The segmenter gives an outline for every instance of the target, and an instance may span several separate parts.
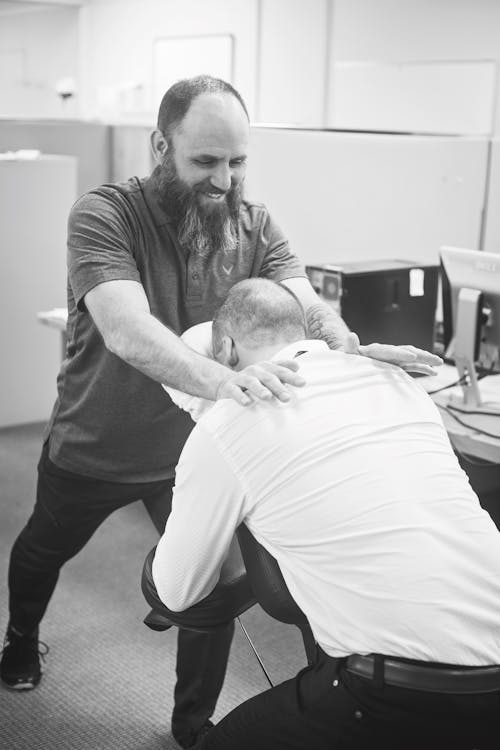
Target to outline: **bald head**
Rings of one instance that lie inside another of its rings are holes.
[[[240,282],[231,288],[225,301],[214,317],[212,331],[213,355],[218,361],[235,369],[241,369],[250,364],[270,358],[286,345],[305,338],[306,330],[303,309],[296,297],[285,286],[269,280],[261,279],[250,279]]]
[[[163,97],[159,108],[157,124],[158,130],[162,132],[169,144],[174,131],[182,122],[197,98],[201,96],[214,95],[218,98],[225,95],[230,97],[242,112],[247,122],[249,118],[245,103],[238,91],[229,83],[221,79],[205,75],[186,79],[182,79],[170,87]]]

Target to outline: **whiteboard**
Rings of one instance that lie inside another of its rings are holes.
[[[350,133],[258,127],[254,126],[251,132],[251,145],[246,190],[247,197],[265,203],[304,263],[401,258],[425,263],[437,263],[440,245],[451,245],[476,248],[480,237],[487,159],[487,139]]]
[[[164,94],[172,84],[181,79],[206,74],[219,78],[232,83],[233,79],[234,57],[234,37],[229,34],[211,34],[203,35],[164,37],[156,39],[153,44],[153,111],[157,110]]]
[[[332,68],[329,79],[327,127],[339,129],[360,129],[373,131],[466,134],[475,135],[492,133],[495,104],[496,76],[496,61],[474,61],[409,62],[401,63],[336,63]]]

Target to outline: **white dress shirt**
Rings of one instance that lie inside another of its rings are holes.
[[[452,450],[437,408],[419,384],[399,368],[362,357],[331,351],[322,341],[302,341],[285,348],[275,358],[290,358],[300,352],[300,372],[306,380],[305,387],[291,389],[291,402],[260,402],[244,408],[230,400],[219,401],[201,417],[185,445],[177,469],[172,513],[159,543],[153,565],[153,576],[160,597],[171,610],[183,610],[207,595],[215,585],[236,527],[244,520],[258,541],[277,559],[290,592],[308,618],[317,642],[332,656],[375,653],[455,664],[474,665],[500,663],[500,534],[474,494]]]

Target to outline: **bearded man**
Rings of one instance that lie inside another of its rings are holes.
[[[249,132],[249,116],[240,94],[226,82],[205,76],[178,82],[164,95],[151,141],[157,166],[149,177],[96,188],[79,199],[70,213],[68,243],[68,303],[67,352],[58,377],[58,396],[44,438],[34,513],[13,546],[9,571],[10,615],[0,672],[3,683],[13,689],[31,689],[40,682],[39,625],[55,587],[61,566],[84,546],[104,519],[115,509],[142,499],[160,533],[170,512],[175,465],[194,423],[170,401],[161,384],[212,400],[231,397],[243,406],[255,399],[289,399],[288,385],[302,386],[295,362],[265,362],[236,372],[189,349],[178,337],[189,327],[211,319],[235,283],[248,277],[264,277],[286,284],[297,296],[307,312],[311,335],[326,339],[331,346],[355,349],[358,343],[338,316],[321,304],[305,277],[302,265],[263,205],[243,201],[241,193],[245,172]],[[208,727],[224,677],[233,629],[230,625],[210,634],[179,631],[172,732],[181,747],[193,747]],[[361,352],[426,369],[440,360],[417,350],[372,345]]]

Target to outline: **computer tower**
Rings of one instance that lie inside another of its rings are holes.
[[[439,269],[438,265],[421,264],[406,260],[389,259],[370,261],[329,263],[306,266],[306,272],[312,285],[322,300],[338,312],[352,331],[357,332],[362,345],[374,342],[393,344],[410,344],[429,351],[433,351]]]

